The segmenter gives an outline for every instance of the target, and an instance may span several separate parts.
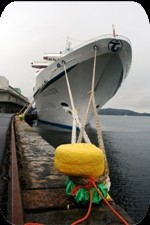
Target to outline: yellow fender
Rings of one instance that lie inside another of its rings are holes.
[[[57,147],[55,152],[54,161],[54,167],[60,172],[66,175],[71,176],[77,176],[86,178],[90,178],[92,177],[96,178],[102,175],[103,175],[105,167],[104,158],[104,152],[99,148],[92,144],[86,143],[77,143],[73,144],[64,144]]]

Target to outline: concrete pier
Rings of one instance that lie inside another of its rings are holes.
[[[65,191],[65,182],[67,177],[63,175],[56,171],[53,165],[53,161],[54,153],[55,149],[48,143],[39,136],[37,132],[25,122],[20,120],[18,116],[15,116],[15,129],[17,145],[17,155],[18,161],[20,182],[21,186],[21,190],[22,202],[24,210],[24,223],[34,222],[41,223],[45,225],[68,225],[81,218],[86,215],[88,207],[84,205],[76,203],[73,197],[68,196]],[[103,202],[99,205],[92,205],[92,209],[90,215],[82,224],[107,225],[105,224],[118,225],[123,223],[117,218],[109,208]],[[117,205],[116,205],[114,201],[110,203],[113,207],[129,224],[133,225],[134,224],[132,220],[122,208]]]
[[[29,100],[26,97],[21,94],[21,92],[20,88],[14,88],[9,85],[9,82],[6,77],[2,76],[0,76],[0,113],[15,113],[20,111],[24,106],[26,109],[29,104]]]

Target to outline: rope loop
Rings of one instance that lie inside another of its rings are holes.
[[[75,196],[77,191],[81,188],[86,188],[84,189],[90,190],[93,186],[94,188],[93,182],[95,182],[95,179],[94,178],[90,178],[88,184],[84,185],[79,185],[74,187],[71,194],[73,196]]]
[[[93,48],[94,50],[98,50],[98,46],[96,45],[94,45]]]
[[[66,64],[65,60],[62,60],[62,64]]]

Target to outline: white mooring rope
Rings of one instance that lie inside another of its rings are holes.
[[[66,70],[65,62],[63,60],[63,63],[65,74],[67,85],[70,99],[71,105],[72,110],[71,108],[71,110],[73,118],[72,136],[71,143],[76,143],[76,126],[78,125],[81,130],[81,123],[78,116],[77,109],[75,108],[72,94],[69,82],[68,77]],[[91,143],[85,131],[83,131],[83,137],[85,141],[85,142],[90,143]]]
[[[97,134],[99,147],[103,150],[104,150],[104,146],[101,129],[99,120],[99,116],[97,112],[95,99],[94,88],[95,80],[96,64],[96,60],[97,46],[95,46],[94,49],[94,59],[93,72],[91,89],[90,94],[89,100],[86,111],[84,115],[82,124],[81,125],[77,111],[75,107],[71,90],[69,82],[68,77],[66,70],[65,62],[63,61],[64,68],[67,85],[70,99],[71,105],[72,111],[71,109],[73,120],[72,135],[72,139],[71,143],[82,142],[82,138],[84,138],[85,142],[90,143],[91,143],[85,131],[85,126],[90,108],[92,102],[92,104],[94,112],[94,116],[96,124]],[[78,125],[80,129],[78,140],[76,140],[76,126]]]
[[[89,93],[90,95],[89,100],[86,111],[84,117],[82,125],[78,139],[78,142],[81,142],[82,140],[83,134],[83,130],[84,132],[86,122],[90,108],[92,102],[94,113],[94,118],[95,118],[97,134],[99,147],[104,150],[104,146],[102,134],[99,120],[99,116],[97,112],[95,98],[94,88],[95,80],[96,64],[96,60],[97,46],[95,46],[94,49],[95,50],[94,53],[94,58],[93,73],[92,80],[91,91]]]

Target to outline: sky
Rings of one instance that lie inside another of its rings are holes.
[[[5,76],[9,81],[9,85],[15,88],[20,88],[23,95],[32,101],[36,69],[31,67],[31,63],[35,60],[42,60],[43,53],[58,53],[65,49],[67,37],[69,37],[73,47],[92,38],[102,35],[112,33],[112,27],[113,23],[117,34],[125,36],[131,41],[132,51],[132,62],[130,71],[127,77],[116,94],[103,108],[108,107],[122,109],[127,109],[139,112],[145,112],[150,113],[150,28],[149,19],[144,8],[140,3],[132,1],[45,1],[15,1],[10,3],[6,6],[1,14],[0,21],[0,76]]]

